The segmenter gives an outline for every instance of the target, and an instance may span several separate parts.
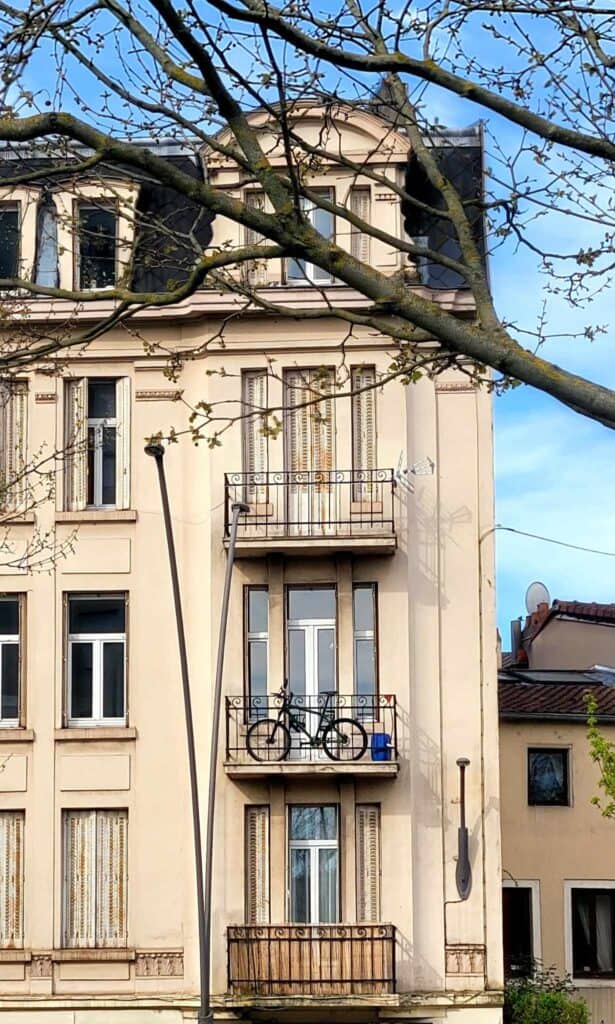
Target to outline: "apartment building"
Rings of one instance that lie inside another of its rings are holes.
[[[546,599],[530,612],[522,629],[513,623],[513,652],[505,657],[499,676],[504,948],[505,968],[508,977],[524,976],[537,965],[569,977],[590,1010],[592,1024],[608,1024],[615,1016],[615,883],[612,854],[614,821],[603,817],[591,800],[600,794],[598,769],[589,756],[585,694],[590,693],[596,701],[601,730],[607,739],[615,741],[615,605]]]
[[[194,1016],[198,992],[197,924],[185,736],[172,603],[156,473],[143,451],[145,439],[184,426],[189,408],[206,401],[231,420],[219,446],[169,446],[166,464],[184,602],[202,800],[207,788],[212,693],[231,504],[246,501],[250,511],[240,519],[227,640],[215,841],[212,988],[216,1018],[497,1023],[501,1020],[502,973],[493,527],[491,397],[455,370],[410,386],[378,383],[391,363],[390,341],[361,326],[349,333],[332,317],[293,319],[274,305],[298,312],[335,304],[360,310],[362,300],[309,265],[271,264],[249,268],[252,282],[266,290],[268,309],[236,315],[237,298],[219,291],[203,291],[170,310],[140,312],[127,330],[113,328],[82,351],[73,350],[53,377],[34,368],[12,385],[3,408],[4,449],[19,467],[46,444],[61,452],[55,495],[31,507],[17,489],[9,509],[11,557],[3,560],[1,722],[0,724],[0,1012],[29,1024],[177,1024]],[[76,197],[54,183],[54,191],[20,198],[5,188],[0,216],[19,210],[20,248],[6,258],[25,260],[25,273],[110,282],[130,264],[132,212],[153,203],[150,183],[113,178],[108,187],[82,182]],[[411,166],[407,142],[374,114],[350,108],[331,118],[337,146],[404,182]],[[395,195],[367,176],[342,177],[325,163],[314,173],[314,187],[345,195],[386,230],[403,237],[404,214]],[[342,222],[319,222],[320,229],[390,274],[402,271],[401,256]],[[40,206],[78,207],[59,259],[53,262],[53,233],[68,232],[67,220],[42,235]],[[471,299],[455,282],[442,281],[433,294],[445,307],[472,316]],[[25,568],[34,533],[52,538],[54,558],[36,573]],[[236,168],[206,154],[209,181],[239,191]],[[465,812],[472,883],[458,891],[459,830]],[[236,226],[219,220],[199,226],[213,245],[241,241]],[[300,131],[322,142],[323,111],[306,104]],[[62,301],[34,303],[34,324],[67,314]],[[166,352],[204,351],[184,362],[173,381],[166,376]],[[285,686],[293,694],[293,711],[273,735]],[[453,139],[463,157],[479,144],[475,133]],[[81,323],[105,313],[104,302],[84,308]],[[279,429],[263,430],[268,410],[279,410]],[[458,761],[468,759],[463,809]],[[428,267],[409,286],[425,289]],[[88,218],[98,218],[93,252]],[[246,184],[250,202],[264,198]]]

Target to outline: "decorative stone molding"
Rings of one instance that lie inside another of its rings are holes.
[[[30,976],[33,978],[51,978],[53,971],[52,953],[33,953],[30,967]]]
[[[57,399],[57,396],[55,392],[35,392],[35,401],[37,404],[50,403],[56,403]]]
[[[475,944],[456,944],[446,946],[446,973],[450,975],[483,976],[485,972],[485,946]]]
[[[474,385],[470,382],[441,382],[437,381],[435,386],[436,392],[453,393],[474,393],[476,389]]]
[[[158,950],[154,951],[138,951],[136,957],[136,976],[141,977],[182,977],[184,972],[184,960],[182,951],[173,951]]]
[[[183,394],[183,389],[144,389],[136,391],[136,401],[179,401]]]

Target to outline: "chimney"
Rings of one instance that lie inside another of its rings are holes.
[[[522,621],[520,617],[511,621],[511,650],[515,663],[517,662],[519,653],[521,646],[521,639]]]

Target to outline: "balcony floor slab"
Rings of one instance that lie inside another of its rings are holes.
[[[396,535],[388,533],[380,535],[351,536],[273,537],[242,537],[237,539],[235,553],[238,558],[258,558],[277,553],[297,557],[318,557],[324,554],[351,552],[356,555],[393,555],[396,549]],[[228,547],[228,537],[223,543]]]
[[[399,764],[393,761],[387,762],[356,761],[344,762],[319,761],[299,762],[238,763],[227,760],[224,764],[225,773],[231,778],[244,779],[268,777],[274,775],[297,777],[337,777],[343,775],[386,778],[395,778],[399,772]]]

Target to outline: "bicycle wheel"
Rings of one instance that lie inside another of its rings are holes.
[[[347,718],[337,718],[328,726],[323,735],[323,748],[330,759],[338,761],[346,761],[359,760],[363,755],[367,747],[367,734],[363,727],[358,721]]]
[[[284,724],[274,719],[261,719],[253,723],[249,728],[246,735],[246,747],[252,758],[260,762],[275,762],[284,760],[289,753],[291,742],[290,733]]]

